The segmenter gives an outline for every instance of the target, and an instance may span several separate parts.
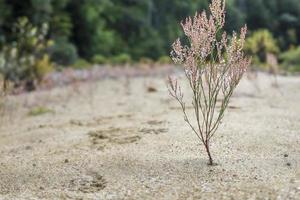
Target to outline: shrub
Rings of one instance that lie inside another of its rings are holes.
[[[75,46],[72,44],[63,39],[60,39],[56,41],[54,45],[50,48],[51,58],[54,62],[60,65],[64,65],[66,66],[74,64],[78,58],[77,50]]]
[[[115,55],[112,59],[112,63],[115,64],[128,64],[132,62],[131,56],[125,53],[121,53],[123,54],[120,54],[116,56]]]
[[[84,59],[78,59],[74,64],[72,67],[76,69],[84,69],[89,68],[93,65]]]
[[[96,55],[92,58],[92,62],[95,64],[104,64],[108,63],[108,62],[107,58],[102,55]]]
[[[296,48],[295,48],[281,54],[280,59],[282,62],[283,67],[288,71],[293,72],[300,72],[300,46]]]
[[[158,63],[161,64],[170,64],[172,61],[169,56],[162,56],[158,59]]]
[[[36,67],[38,63],[37,62],[44,58],[47,52],[47,48],[51,45],[52,42],[47,40],[46,36],[48,32],[48,25],[44,24],[40,27],[36,27],[31,24],[26,17],[21,17],[23,18],[18,19],[17,23],[14,25],[13,30],[16,40],[4,46],[0,54],[0,70],[4,78],[4,85],[6,85],[7,81],[11,81],[15,84],[15,88],[21,85],[25,85],[26,90],[32,90],[36,88],[35,81],[40,80],[44,74],[37,72]]]
[[[170,95],[178,101],[182,109],[185,120],[197,136],[204,146],[209,158],[209,165],[213,165],[213,160],[210,151],[210,145],[211,139],[215,134],[220,124],[233,92],[250,63],[250,59],[246,58],[242,50],[244,45],[247,27],[242,28],[240,36],[235,33],[229,41],[226,32],[221,33],[225,22],[225,0],[212,0],[210,6],[211,16],[208,18],[204,10],[201,14],[196,14],[193,18],[189,17],[182,24],[182,28],[190,43],[184,46],[178,38],[173,45],[173,50],[171,53],[173,61],[184,66],[184,71],[193,95],[193,105],[197,126],[194,126],[190,119],[186,110],[186,105],[183,98],[183,93],[176,79],[169,78],[169,89]],[[219,32],[222,36],[221,39],[218,39]]]
[[[253,56],[253,61],[257,64],[265,63],[266,62],[267,54],[270,53],[276,55],[280,52],[279,48],[277,44],[277,42],[274,38],[271,32],[267,31],[269,30],[262,29],[262,30],[255,31],[246,41],[245,47],[245,51],[252,56]]]
[[[49,55],[47,55],[45,54],[42,58],[37,60],[35,65],[35,69],[37,76],[39,79],[40,82],[40,79],[49,73],[53,71],[54,71],[54,66],[52,62],[50,60]]]

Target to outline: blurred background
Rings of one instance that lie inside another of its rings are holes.
[[[0,0],[0,70],[4,88],[22,88],[27,91],[36,89],[48,74],[67,69],[86,70],[96,66],[107,65],[112,66],[116,65],[139,66],[139,64],[156,65],[163,65],[171,63],[169,56],[171,44],[176,38],[182,36],[181,28],[179,22],[184,18],[208,7],[209,0],[74,0]],[[253,58],[253,69],[272,72],[295,73],[300,70],[300,0],[227,0],[227,13],[226,30],[230,32],[239,28],[246,23],[249,29],[249,35],[246,46],[246,50]]]

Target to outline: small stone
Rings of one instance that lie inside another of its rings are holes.
[[[44,187],[40,186],[39,188],[40,190],[44,190]]]
[[[64,163],[69,163],[69,160],[67,159],[65,159]]]
[[[157,92],[157,89],[151,86],[150,85],[147,89],[148,92],[150,93]]]
[[[31,150],[33,148],[31,146],[27,146],[26,145],[25,150]]]
[[[284,157],[288,157],[288,154],[284,154]]]
[[[293,177],[291,180],[290,178],[290,183],[295,183],[296,181]]]
[[[291,166],[291,163],[287,162],[289,163],[286,163],[287,166]]]

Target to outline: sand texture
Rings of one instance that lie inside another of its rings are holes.
[[[164,76],[105,79],[97,82],[77,84],[66,87],[8,97],[2,115],[0,133],[0,199],[173,199],[300,199],[300,77],[278,77],[279,87],[272,87],[273,77],[260,73],[257,78],[247,79],[246,75],[234,94],[222,124],[213,140],[211,148],[213,157],[218,165],[212,167],[207,165],[207,157],[203,148],[196,137],[185,123],[179,105],[168,94]],[[48,108],[49,112],[35,116],[27,114],[38,106]],[[188,112],[192,113],[192,107],[188,104]],[[189,93],[186,93],[187,102],[190,102]]]

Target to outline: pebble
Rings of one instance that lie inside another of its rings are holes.
[[[31,150],[33,148],[30,146],[26,146],[25,149],[27,150]]]

